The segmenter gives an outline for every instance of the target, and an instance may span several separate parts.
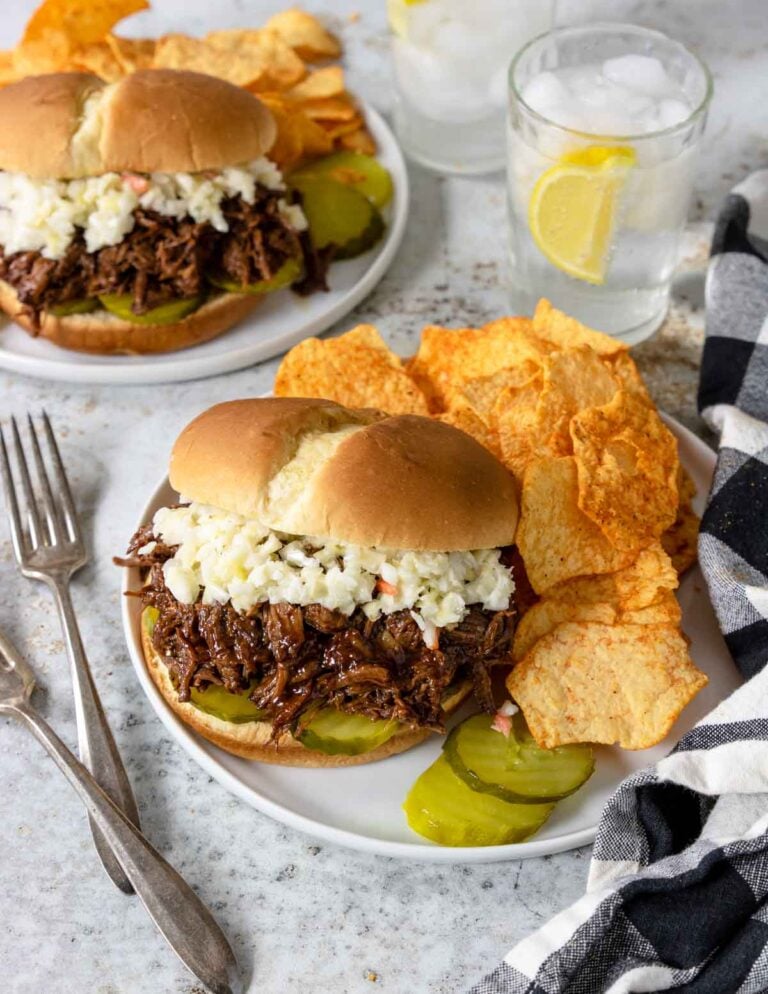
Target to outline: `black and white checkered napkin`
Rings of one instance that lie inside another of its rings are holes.
[[[755,994],[768,990],[768,434],[768,172],[750,175],[727,199],[717,223],[707,281],[707,335],[702,364],[699,400],[701,414],[722,435],[715,477],[699,540],[700,560],[723,635],[747,682],[681,739],[674,751],[659,763],[626,779],[606,806],[598,832],[585,896],[521,943],[469,994],[622,994],[673,990],[687,994]]]

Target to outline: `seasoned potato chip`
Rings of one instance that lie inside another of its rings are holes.
[[[581,600],[552,598],[549,593],[524,614],[516,628],[513,646],[513,658],[518,661],[528,654],[537,641],[564,622],[597,622],[608,625],[620,624],[673,625],[679,624],[682,614],[679,603],[671,590],[663,590],[653,604],[634,610],[622,610],[620,603],[585,599]]]
[[[324,398],[352,407],[373,407],[391,414],[428,414],[427,399],[405,372],[401,361],[386,345],[376,329],[370,325],[360,325],[340,337],[324,340],[309,338],[296,345],[284,358],[276,375],[274,391],[276,396],[309,397]]]
[[[678,587],[679,580],[670,558],[658,542],[640,552],[628,566],[615,572],[603,575],[579,576],[551,588],[547,593],[548,598],[577,603],[593,603],[606,602],[611,604],[621,613],[643,609],[663,598]]]
[[[580,412],[572,419],[570,428],[578,469],[579,507],[615,546],[637,550],[656,540],[675,520],[678,502],[677,472],[678,468],[677,442],[654,408],[650,407],[637,395],[620,390],[609,403]]]
[[[697,556],[697,546],[700,521],[690,502],[687,501],[679,506],[675,523],[661,535],[661,544],[669,555],[678,574],[682,574],[696,562]]]
[[[18,79],[25,76],[50,73],[67,70],[70,63],[72,47],[71,39],[62,31],[50,30],[45,34],[44,38],[27,41],[13,50],[13,69]]]
[[[262,29],[231,29],[212,32],[205,36],[204,44],[218,53],[219,57],[232,59],[241,68],[248,62],[252,66],[251,86],[259,85],[266,90],[281,90],[296,85],[306,74],[306,67],[301,59],[276,31],[266,28]],[[247,71],[243,68],[237,70],[247,77]]]
[[[47,42],[49,35],[57,35],[66,39],[70,49],[102,41],[118,22],[132,14],[149,8],[148,0],[43,0],[27,23],[21,44],[22,48],[33,42]]]
[[[615,395],[618,389],[618,383],[595,352],[585,346],[553,353],[543,359],[543,385],[536,412],[534,432],[541,448],[553,455],[570,455],[573,449],[569,428],[572,417],[583,410],[608,403]]]
[[[470,406],[454,407],[448,411],[438,415],[436,419],[458,428],[472,437],[500,459],[501,453],[498,437],[485,421],[481,419]]]
[[[534,313],[532,330],[534,335],[561,348],[570,348],[585,344],[601,356],[612,356],[626,351],[628,347],[617,339],[589,328],[555,308],[547,300],[541,299],[538,304]]]
[[[303,112],[313,120],[336,122],[347,122],[356,121],[359,116],[355,102],[349,94],[341,96],[302,100],[301,105]]]
[[[179,34],[169,34],[157,40],[153,63],[154,68],[183,69],[204,73],[218,77],[236,85],[245,87],[258,82],[269,88],[269,66],[264,59],[255,58],[252,51],[237,53],[224,49],[215,48],[206,41]]]
[[[540,747],[549,748],[576,742],[615,743],[626,749],[648,748],[664,738],[682,710],[708,680],[691,662],[686,640],[674,625],[607,625],[591,622],[563,623],[536,643],[530,653],[513,669],[506,683],[511,695],[521,708],[532,734]]]
[[[338,136],[338,143],[341,148],[352,151],[356,151],[368,155],[374,155],[377,150],[376,142],[366,127],[360,127],[349,133]]]
[[[148,68],[153,65],[156,40],[150,38],[138,39],[123,38],[110,33],[106,35],[104,40],[110,47],[116,60],[125,74]]]
[[[496,321],[482,329],[450,329],[437,326],[427,326],[423,330],[419,349],[410,367],[410,373],[417,381],[426,380],[431,384],[431,391],[445,409],[449,407],[451,399],[466,380],[493,375],[503,369],[517,366],[527,361],[538,362],[543,352],[529,333],[530,323],[526,318]]]
[[[122,66],[118,61],[112,49],[104,40],[77,49],[72,54],[69,68],[80,71],[91,72],[107,82],[115,82],[125,74]]]
[[[463,381],[459,386],[454,397],[458,396],[482,417],[488,418],[495,406],[500,394],[506,387],[521,388],[532,384],[536,381],[541,385],[539,364],[526,360],[517,366],[501,370],[488,376],[477,377]]]
[[[590,574],[611,573],[628,566],[635,556],[633,550],[614,547],[595,524],[579,509],[576,460],[572,457],[545,457],[534,461],[526,468],[522,489],[521,516],[517,534],[517,541],[533,588],[540,594],[557,584],[574,577]]]
[[[629,393],[633,393],[649,405],[653,405],[653,401],[648,391],[644,381],[634,361],[628,352],[621,352],[608,358],[606,362],[608,368],[619,383],[621,387]]]
[[[298,101],[337,97],[343,95],[345,91],[343,67],[334,65],[315,70],[288,91],[290,97]]]
[[[5,50],[0,52],[0,87],[15,81],[18,77],[17,71],[14,64],[14,50]]]
[[[316,123],[323,128],[332,139],[337,140],[340,145],[340,139],[349,134],[355,133],[362,127],[364,122],[361,114],[357,110],[354,116],[347,120],[331,120],[323,118],[317,118]]]
[[[542,386],[542,376],[538,374],[522,386],[507,385],[499,394],[490,414],[490,425],[498,436],[504,465],[521,481],[529,464],[540,454],[536,429],[536,413]]]
[[[336,58],[341,54],[341,47],[338,41],[314,16],[298,9],[292,8],[273,15],[266,23],[265,27],[272,29],[305,61],[313,62]]]

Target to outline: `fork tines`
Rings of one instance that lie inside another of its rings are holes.
[[[58,547],[80,543],[80,535],[75,507],[63,463],[48,416],[44,410],[41,415],[42,432],[46,442],[41,446],[40,432],[31,415],[27,416],[28,432],[34,465],[35,487],[16,418],[10,418],[10,441],[6,442],[6,435],[0,423],[0,471],[11,528],[13,544],[17,559],[21,561],[41,546]],[[8,449],[13,452],[16,474],[21,487],[16,486]]]

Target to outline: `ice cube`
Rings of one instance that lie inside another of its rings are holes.
[[[649,56],[634,54],[628,54],[607,60],[603,63],[602,72],[605,78],[632,91],[658,97],[665,97],[676,88],[659,59]]]
[[[660,127],[665,128],[672,127],[684,121],[690,115],[690,109],[683,101],[675,99],[669,98],[661,101],[658,108],[658,118]]]
[[[549,112],[556,107],[570,104],[570,97],[568,91],[559,78],[552,72],[544,71],[531,79],[524,88],[522,94],[524,102],[535,111],[545,116],[549,116]]]

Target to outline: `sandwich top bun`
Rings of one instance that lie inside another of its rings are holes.
[[[513,543],[518,514],[516,489],[511,475],[491,453],[462,431],[429,418],[409,415],[390,416],[378,411],[348,409],[324,399],[272,398],[228,402],[211,407],[185,428],[172,450],[170,484],[188,499],[258,520],[276,531],[333,539],[363,546],[422,551],[456,551],[502,547]]]
[[[20,172],[37,179],[52,178],[67,179],[101,175],[106,172],[193,172],[209,169],[218,170],[264,156],[275,142],[276,126],[272,114],[253,94],[221,79],[189,71],[156,69],[139,71],[109,85],[90,73],[62,73],[29,77],[0,89],[0,170]]]

